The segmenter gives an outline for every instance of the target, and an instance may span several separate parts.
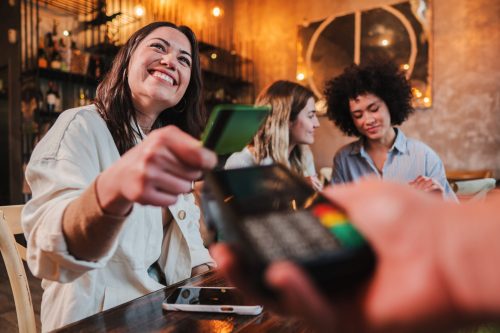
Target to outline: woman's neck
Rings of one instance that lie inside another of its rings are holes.
[[[396,137],[396,131],[395,129],[391,127],[391,128],[385,136],[379,139],[372,140],[367,138],[365,138],[365,146],[367,150],[376,151],[383,151],[381,150],[387,151],[392,147],[395,141]]]
[[[136,112],[136,116],[137,122],[142,131],[146,134],[149,134],[153,126],[153,125],[157,118],[155,115],[153,118],[153,116],[146,114],[143,113],[138,110]]]

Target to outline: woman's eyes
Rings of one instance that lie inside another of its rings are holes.
[[[165,51],[165,48],[163,44],[159,43],[154,43],[150,45],[152,46],[151,47],[155,48],[162,51]]]
[[[182,56],[183,57],[179,57],[179,61],[184,63],[186,66],[190,67],[191,65],[191,64],[190,60],[186,57]]]
[[[150,45],[153,49],[154,48],[163,52],[166,52],[166,48],[163,44],[159,43],[153,43]],[[189,67],[191,67],[191,61],[186,57],[184,56],[182,56],[178,58],[179,62],[180,62]]]

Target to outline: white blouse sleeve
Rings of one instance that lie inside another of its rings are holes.
[[[232,154],[227,160],[225,164],[224,169],[232,169],[239,168],[248,167],[256,165],[256,163],[253,156],[250,151],[246,146],[241,152],[237,152]]]
[[[309,177],[317,176],[317,173],[315,167],[314,160],[314,156],[309,146],[304,146],[302,153],[304,154],[305,168],[304,172],[304,176]]]
[[[75,199],[90,185],[100,172],[96,138],[89,131],[89,126],[73,120],[79,114],[65,110],[69,114],[62,114],[54,126],[38,144],[26,169],[26,177],[34,198],[26,204],[22,213],[22,223],[24,232],[28,241],[27,254],[28,265],[36,277],[62,282],[69,282],[77,278],[87,271],[104,266],[116,249],[117,242],[112,246],[107,255],[95,262],[82,261],[77,259],[69,253],[62,229],[62,216],[69,203]]]

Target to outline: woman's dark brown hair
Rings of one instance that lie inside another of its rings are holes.
[[[149,24],[134,33],[119,51],[114,60],[110,70],[97,88],[95,103],[98,111],[105,120],[120,154],[124,153],[136,144],[136,135],[140,136],[136,116],[136,112],[133,106],[130,89],[128,82],[128,67],[132,55],[141,41],[153,31],[160,27],[171,27],[183,33],[189,40],[192,51],[192,62],[190,82],[184,95],[176,106],[164,110],[153,124],[152,129],[159,128],[168,125],[174,125],[195,137],[199,138],[206,122],[206,113],[202,101],[202,84],[198,45],[195,35],[189,27],[176,25],[172,23],[160,21]]]

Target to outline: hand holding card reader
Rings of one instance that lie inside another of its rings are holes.
[[[347,291],[366,278],[374,270],[375,258],[369,245],[351,223],[343,211],[310,187],[301,177],[295,175],[286,167],[279,165],[271,165],[237,169],[213,171],[206,174],[206,186],[205,195],[216,203],[204,206],[209,209],[208,214],[218,233],[219,239],[230,243],[248,267],[260,276],[257,286],[267,290],[261,274],[269,263],[279,260],[292,260],[306,270],[320,288],[329,291]]]

